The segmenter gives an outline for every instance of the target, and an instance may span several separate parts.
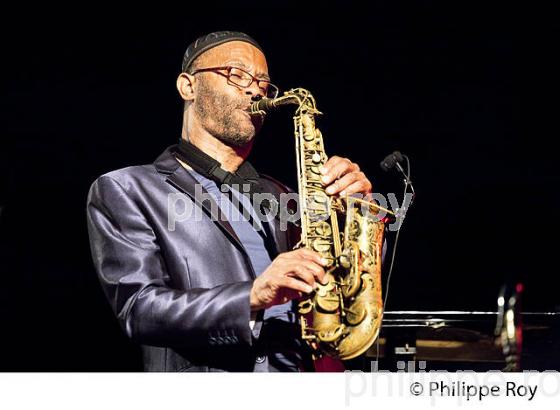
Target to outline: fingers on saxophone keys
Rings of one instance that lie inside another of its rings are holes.
[[[351,195],[355,193],[369,193],[371,189],[371,184],[363,172],[360,171],[356,172],[352,172],[345,175],[329,187],[326,190],[328,194],[332,194],[339,193],[341,197],[347,195]]]
[[[360,170],[358,165],[345,158],[336,157],[332,157],[325,165],[325,166],[321,168],[321,172],[323,175],[321,179],[323,185],[327,186],[334,181],[338,181],[342,177],[350,173],[359,172]],[[333,163],[329,163],[332,159]]]
[[[307,294],[311,293],[313,291],[313,287],[302,281],[298,279],[291,277],[286,277],[282,280],[281,284],[283,287],[291,289]]]
[[[328,264],[328,260],[324,259],[319,253],[306,248],[302,248],[295,251],[293,252],[296,253],[302,259],[306,259],[312,261],[321,266],[327,266]]]
[[[290,266],[290,270],[293,274],[288,276],[294,276],[306,282],[310,286],[314,289],[317,287],[317,281],[321,282],[324,278],[325,274],[323,268],[310,261],[302,260]]]
[[[296,274],[305,271],[309,272],[312,282],[307,282],[315,288],[317,287],[316,280],[322,284],[325,284],[326,280],[326,274],[323,267],[328,265],[329,261],[316,252],[306,248],[302,248],[292,252],[296,258],[296,260],[292,266],[295,266],[294,270]]]
[[[322,266],[317,264],[313,261],[302,261],[304,267],[313,275],[314,287],[315,288],[317,287],[315,282],[317,281],[322,284],[324,284],[326,273]]]
[[[359,179],[348,186],[344,191],[340,192],[340,196],[345,196],[346,194],[351,195],[355,193],[360,193],[365,195],[364,200],[372,200],[371,192],[372,194],[372,184],[367,179],[363,180],[364,179]]]

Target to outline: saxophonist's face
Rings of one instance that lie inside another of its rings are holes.
[[[262,119],[257,116],[251,116],[246,112],[253,98],[264,96],[264,91],[259,86],[258,81],[254,81],[247,87],[241,87],[235,84],[238,78],[228,77],[228,69],[215,70],[200,72],[195,75],[196,81],[194,104],[194,112],[202,126],[212,135],[229,145],[242,147],[252,142],[256,134],[262,126]],[[258,49],[246,42],[234,41],[218,46],[203,54],[196,68],[227,67],[233,67],[241,69],[258,79],[268,80],[268,68],[264,54]]]

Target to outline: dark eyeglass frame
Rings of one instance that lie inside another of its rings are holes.
[[[243,88],[248,88],[256,81],[259,88],[266,90],[264,93],[267,98],[276,98],[279,93],[279,88],[268,80],[260,79],[257,78],[245,70],[238,67],[232,66],[221,66],[217,67],[209,67],[197,69],[190,73],[192,75],[202,72],[214,72],[227,78],[228,84],[237,86]],[[252,80],[246,85],[240,84],[231,79],[231,73],[232,69],[238,70],[249,76]],[[266,87],[262,88],[260,83],[266,83]],[[227,74],[220,72],[220,70],[226,70]],[[272,94],[270,94],[270,90],[272,87]]]

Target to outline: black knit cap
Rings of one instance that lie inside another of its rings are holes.
[[[188,46],[183,58],[182,67],[182,72],[187,72],[192,63],[198,56],[212,48],[230,41],[243,41],[251,44],[260,50],[263,51],[257,42],[247,34],[241,32],[229,31],[217,31],[200,37]]]

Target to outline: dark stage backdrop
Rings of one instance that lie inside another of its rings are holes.
[[[122,334],[100,290],[91,262],[86,226],[85,207],[88,188],[96,177],[113,169],[150,162],[179,137],[183,108],[174,86],[185,47],[197,36],[215,30],[241,30],[257,38],[266,52],[273,81],[285,89],[301,85],[313,92],[324,115],[320,121],[328,154],[344,155],[359,163],[380,193],[395,192],[401,199],[402,181],[396,174],[383,173],[378,165],[384,156],[397,149],[410,156],[417,198],[403,226],[387,309],[494,310],[499,287],[506,282],[525,282],[525,311],[555,310],[560,301],[552,284],[556,275],[556,243],[550,235],[559,229],[557,184],[559,180],[550,136],[528,131],[522,126],[521,89],[527,85],[546,86],[546,73],[538,68],[526,76],[518,76],[519,34],[524,37],[524,12],[465,3],[450,5],[442,1],[392,6],[375,3],[365,7],[347,2],[320,5],[324,17],[313,7],[284,6],[279,8],[256,3],[242,7],[214,4],[211,11],[190,7],[162,12],[147,9],[124,12],[80,10],[37,10],[4,15],[3,39],[2,132],[0,209],[1,265],[0,320],[2,331],[0,370],[139,370],[136,352]],[[258,169],[296,187],[296,173],[291,115],[288,111],[269,118],[251,156]]]

